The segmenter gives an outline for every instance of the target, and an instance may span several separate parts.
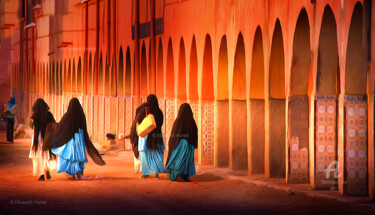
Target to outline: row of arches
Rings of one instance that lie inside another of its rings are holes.
[[[83,66],[83,61],[81,57],[79,57],[77,62],[75,58],[63,61],[65,62],[39,63],[34,62],[34,73],[32,73],[30,63],[29,64],[28,91],[32,92],[44,94],[46,93],[60,95],[64,92],[69,92],[81,94],[84,93],[85,84]],[[120,47],[119,56],[118,75],[113,61],[112,67],[103,65],[103,59],[102,54],[100,54],[99,63],[99,71],[97,85],[97,92],[96,94],[95,81],[95,72],[92,54],[89,55],[87,81],[87,93],[91,94],[119,96],[131,96],[131,64],[130,49],[127,47],[125,59],[124,56],[122,47]],[[21,72],[19,63],[12,66],[12,88],[15,90],[26,90],[26,73]],[[22,80],[22,83],[16,80]]]
[[[299,142],[298,151],[309,147],[309,125],[311,125],[309,100],[313,91],[316,95],[335,96],[335,109],[338,109],[337,98],[343,89],[346,95],[366,95],[366,71],[364,71],[363,34],[363,9],[361,3],[357,3],[353,12],[349,31],[345,63],[340,63],[338,43],[337,23],[333,12],[329,6],[324,9],[319,36],[317,55],[312,49],[309,17],[305,9],[301,9],[293,34],[290,72],[285,70],[287,66],[282,26],[278,18],[275,23],[270,40],[269,60],[265,58],[264,37],[261,26],[257,26],[253,40],[250,74],[250,82],[246,82],[246,72],[249,65],[246,59],[245,43],[247,42],[242,33],[238,33],[233,59],[229,59],[227,35],[221,37],[218,51],[217,80],[217,95],[214,94],[214,51],[210,35],[205,35],[202,59],[198,59],[196,39],[194,35],[189,48],[183,37],[178,40],[177,50],[173,49],[171,37],[163,43],[162,38],[158,38],[156,53],[156,93],[159,98],[168,98],[192,101],[215,101],[215,139],[215,161],[218,166],[230,166],[234,169],[249,169],[249,173],[264,173],[270,176],[286,177],[285,170],[289,151],[285,149],[290,147],[291,140],[297,137]],[[87,88],[88,94],[123,96],[131,95],[132,71],[131,53],[128,47],[124,55],[122,47],[120,47],[118,66],[112,60],[112,66],[106,64],[108,56],[99,55],[99,71],[96,77],[93,59],[90,53],[87,80]],[[85,80],[82,69],[83,61],[79,58],[58,63],[46,64],[37,64],[35,76],[30,76],[31,88],[39,92],[57,94],[64,92],[84,92]],[[150,73],[150,50],[147,51],[147,44],[143,41],[140,48],[140,95],[145,96],[150,93],[151,78]],[[337,146],[338,116],[334,115],[335,157],[338,151]],[[313,74],[313,60],[316,60],[317,67],[316,74]],[[202,64],[202,73],[198,74],[199,60]],[[19,74],[19,68],[14,65],[15,77]],[[229,71],[229,64],[233,60],[233,71]],[[340,70],[345,65],[345,75],[341,75]],[[232,84],[229,78],[233,74]],[[339,87],[345,83],[345,88]],[[270,163],[265,165],[265,159]],[[318,58],[313,59],[314,53]],[[201,114],[202,120],[205,114]]]

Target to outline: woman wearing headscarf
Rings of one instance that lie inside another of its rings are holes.
[[[34,130],[34,135],[30,151],[29,158],[31,158],[33,162],[33,176],[39,176],[39,180],[45,180],[45,175],[47,179],[51,179],[50,170],[56,169],[56,164],[55,155],[52,154],[51,151],[43,151],[43,143],[45,138],[46,130],[47,125],[51,123],[55,123],[55,120],[52,114],[49,110],[50,109],[46,102],[42,98],[37,99],[32,108],[33,114],[31,117],[30,125]]]
[[[156,95],[150,94],[147,99],[147,102],[138,107],[136,111],[136,115],[132,125],[130,136],[131,141],[133,145],[133,149],[135,157],[140,158],[141,164],[140,172],[142,172],[142,178],[146,178],[150,175],[155,173],[155,177],[158,178],[159,177],[158,173],[162,173],[164,170],[164,166],[163,162],[164,158],[164,149],[165,149],[163,136],[162,135],[161,128],[163,124],[163,114],[159,107],[158,101]],[[150,114],[154,115],[155,122],[157,127],[152,131],[144,138],[138,136],[136,131],[137,123],[140,124],[146,116],[146,108],[148,108]]]
[[[65,113],[60,122],[56,125],[48,126],[47,130],[48,132],[44,149],[47,150],[52,148],[52,153],[59,155],[57,167],[57,172],[64,172],[75,177],[75,179],[87,179],[83,176],[85,165],[88,161],[86,156],[85,147],[92,160],[98,165],[105,165],[105,163],[97,150],[92,143],[88,135],[85,115],[81,105],[77,98],[72,98],[70,101],[67,112]]]
[[[15,116],[17,113],[17,107],[14,96],[12,96],[9,101],[5,106],[4,111],[5,119],[7,123],[7,141],[13,143],[13,137],[15,120]]]
[[[169,141],[169,149],[166,168],[166,172],[171,174],[169,178],[172,181],[189,181],[189,177],[195,174],[194,154],[194,150],[198,145],[198,130],[195,121],[193,117],[193,113],[189,104],[185,103],[180,106],[178,115],[173,125]]]

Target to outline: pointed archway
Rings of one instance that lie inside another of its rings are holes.
[[[281,25],[278,18],[276,21],[272,39],[269,66],[269,98],[268,102],[269,106],[268,109],[269,119],[268,123],[269,129],[269,140],[265,158],[266,159],[265,174],[269,177],[285,177],[285,137],[286,133],[285,112],[285,63],[284,52],[283,35]]]
[[[228,86],[229,82],[228,77],[228,56],[227,39],[225,34],[221,39],[219,51],[218,66],[217,94],[217,98],[215,104],[215,112],[216,120],[214,133],[216,138],[214,138],[215,144],[215,163],[214,161],[216,167],[228,167],[229,165],[229,109],[229,91]]]
[[[339,160],[344,160],[344,163],[340,166],[344,166],[344,176],[343,180],[346,182],[343,187],[343,192],[348,195],[360,196],[364,196],[368,194],[367,179],[368,181],[368,134],[368,125],[367,121],[368,117],[368,109],[366,92],[367,72],[365,65],[367,64],[367,60],[365,56],[363,40],[363,8],[361,3],[357,2],[353,10],[349,32],[346,54],[345,79],[344,117],[345,121],[344,122],[344,148],[346,153],[344,153],[344,159],[340,159],[340,153],[339,156]]]
[[[243,36],[239,33],[236,47],[234,61],[233,80],[232,89],[231,112],[230,129],[232,130],[230,140],[230,168],[233,170],[248,170],[248,162],[247,139],[247,119],[246,84],[246,67],[245,48]]]
[[[315,161],[314,168],[314,177],[313,186],[317,189],[330,189],[332,183],[336,184],[336,179],[333,174],[327,178],[324,171],[330,164],[336,160],[337,154],[337,100],[340,93],[340,77],[338,52],[337,33],[337,29],[335,17],[331,8],[327,5],[324,9],[319,38],[316,85],[314,135],[315,135],[314,152]]]
[[[259,25],[255,32],[253,44],[252,55],[252,59],[250,79],[250,99],[249,103],[250,107],[250,142],[249,157],[248,166],[249,174],[264,174],[264,165],[265,143],[265,116],[264,83],[264,61],[263,42],[262,31]]]
[[[287,157],[289,158],[288,165],[287,181],[291,183],[308,183],[309,181],[308,161],[309,155],[309,91],[308,87],[310,82],[309,81],[311,64],[310,49],[310,26],[307,13],[305,9],[302,9],[299,15],[296,25],[293,42],[293,53],[291,66],[290,85],[290,92],[288,100],[288,138],[287,136],[288,146]]]
[[[201,127],[204,128],[201,133],[201,148],[200,146],[201,154],[201,160],[200,160],[202,164],[214,164],[214,126],[215,122],[214,115],[214,94],[213,71],[213,64],[212,53],[213,51],[212,46],[211,37],[207,34],[205,38],[205,42],[203,56],[202,80],[201,97],[201,115],[202,113],[201,122]]]

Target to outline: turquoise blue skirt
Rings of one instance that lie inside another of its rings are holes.
[[[138,144],[138,148],[141,164],[140,172],[144,173],[142,174],[144,175],[148,175],[156,173],[162,173],[164,170],[164,166],[163,162],[164,158],[164,152],[165,148],[164,144],[159,146],[156,150],[151,150],[147,149],[146,143],[147,141],[147,135],[145,138],[139,137]]]
[[[85,146],[84,137],[82,129],[79,129],[79,133],[75,133],[74,138],[73,138],[64,145],[58,148],[56,148],[52,149],[52,152],[57,155],[59,155],[57,166],[57,171],[58,173],[63,172],[73,175],[79,172],[83,173],[85,167],[85,163],[89,162],[88,161],[85,150]]]
[[[169,178],[171,181],[175,181],[178,175],[181,175],[182,179],[186,180],[191,176],[196,174],[195,168],[194,157],[194,146],[188,143],[186,139],[181,139],[179,142],[178,146],[174,149],[166,167],[166,172],[171,174]]]

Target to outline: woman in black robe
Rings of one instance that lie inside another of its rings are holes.
[[[141,172],[143,173],[142,178],[145,178],[149,175],[155,173],[155,177],[158,178],[158,173],[162,173],[164,170],[164,166],[163,162],[164,158],[164,149],[165,149],[163,136],[161,130],[163,123],[163,114],[159,107],[158,100],[155,95],[152,94],[147,97],[147,102],[139,106],[136,111],[136,115],[131,128],[130,138],[132,144],[135,157],[140,158],[141,164]],[[152,131],[144,138],[138,136],[136,129],[137,123],[140,124],[146,116],[146,108],[148,108],[150,114],[154,115],[155,122],[157,127]]]
[[[166,168],[166,172],[170,173],[170,177],[169,177],[171,181],[189,181],[189,177],[195,174],[194,154],[194,150],[198,145],[198,131],[193,115],[190,105],[185,103],[180,106],[178,115],[173,125],[169,141],[169,149]]]
[[[49,132],[46,139],[45,149],[52,149],[52,152],[59,155],[58,164],[57,168],[58,172],[65,172],[71,175],[74,175],[75,179],[84,179],[83,175],[84,165],[88,161],[86,156],[85,149],[86,149],[89,155],[97,165],[105,165],[105,163],[97,150],[92,143],[88,135],[85,115],[81,105],[77,98],[72,98],[70,101],[67,112],[65,113],[60,122],[56,125],[50,126],[47,128]]]
[[[49,150],[49,152],[43,152],[43,143],[45,138],[46,130],[47,125],[51,123],[55,123],[55,120],[52,114],[49,110],[50,109],[47,103],[42,99],[38,98],[35,102],[32,108],[33,114],[31,117],[30,125],[34,130],[34,135],[31,147],[29,156],[33,161],[33,176],[39,176],[39,180],[45,180],[45,175],[47,179],[51,179],[50,170],[54,169],[56,165],[56,161],[55,160],[56,156]]]

